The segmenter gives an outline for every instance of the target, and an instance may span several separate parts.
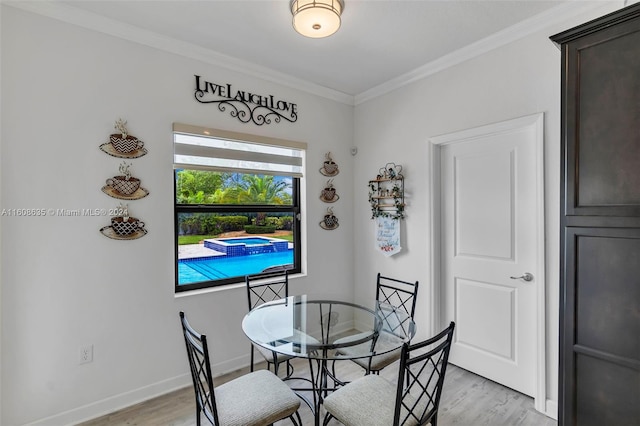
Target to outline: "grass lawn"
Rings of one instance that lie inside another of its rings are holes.
[[[218,236],[214,235],[184,235],[178,237],[178,245],[197,244],[201,241],[205,239],[215,238]]]

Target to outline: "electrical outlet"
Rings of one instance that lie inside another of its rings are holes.
[[[93,360],[93,344],[90,344],[86,345],[80,346],[79,351],[79,364],[83,364],[92,362]]]

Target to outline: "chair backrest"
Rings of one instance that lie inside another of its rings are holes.
[[[419,281],[411,282],[404,281],[389,277],[385,277],[378,273],[377,278],[376,300],[380,302],[389,304],[397,308],[403,309],[413,319],[415,311],[416,301],[418,289]]]
[[[394,421],[394,426],[403,425],[410,419],[420,425],[428,423],[435,424],[444,381],[455,325],[452,321],[448,327],[435,336],[424,341],[411,345],[405,344],[402,349],[399,372]]]
[[[267,302],[288,297],[288,270],[269,272],[252,275],[247,275],[245,278],[249,310],[251,310]]]
[[[376,300],[381,304],[387,304],[395,308],[397,311],[407,313],[405,317],[390,311],[388,312],[382,308],[382,312],[386,312],[383,316],[383,329],[392,333],[407,335],[408,331],[411,327],[411,323],[414,318],[419,281],[409,282],[383,276],[379,272],[377,275]]]
[[[214,389],[206,336],[198,333],[190,326],[185,316],[184,312],[180,312],[181,321],[194,388],[198,415],[198,424],[200,424],[199,417],[201,412],[207,419],[215,425],[219,425]]]

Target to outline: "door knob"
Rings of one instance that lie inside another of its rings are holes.
[[[512,276],[509,278],[514,279],[523,279],[523,280],[528,282],[533,280],[534,276],[530,273],[526,272],[521,276],[517,277]]]

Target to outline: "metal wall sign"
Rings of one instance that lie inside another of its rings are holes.
[[[222,84],[214,83],[206,81],[199,76],[195,74],[195,87],[194,98],[201,103],[212,103],[217,104],[220,111],[225,112],[229,107],[231,116],[237,118],[244,123],[252,122],[258,125],[269,124],[273,121],[278,123],[283,119],[294,123],[297,119],[297,104],[277,99],[272,95],[262,95],[234,89],[230,83]]]

